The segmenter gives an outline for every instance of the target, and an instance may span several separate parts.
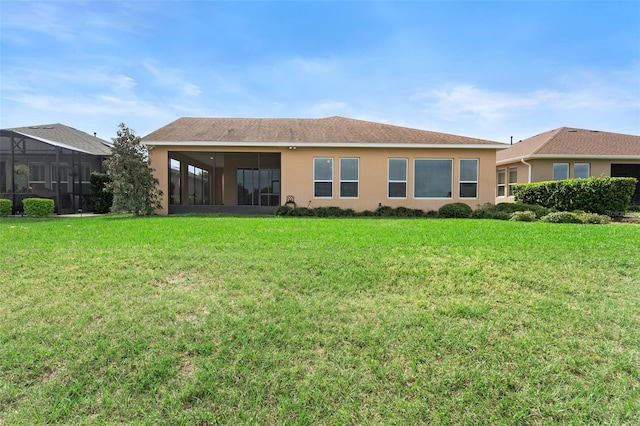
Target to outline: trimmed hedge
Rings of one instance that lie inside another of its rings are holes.
[[[512,214],[509,220],[511,221],[515,221],[532,222],[536,220],[536,214],[532,211],[517,211],[513,213]]]
[[[466,204],[458,202],[459,203],[451,203],[443,205],[438,211],[438,217],[443,218],[470,218],[472,213],[472,208]]]
[[[11,214],[12,210],[12,201],[8,199],[0,199],[0,217],[4,216],[8,216]]]
[[[25,215],[37,217],[46,217],[54,212],[54,201],[50,199],[38,198],[26,198],[22,200]]]
[[[113,193],[109,190],[106,189],[106,185],[112,181],[111,177],[107,174],[92,172],[90,178],[90,203],[94,213],[102,214],[110,212],[113,202]]]
[[[342,209],[338,207],[322,207],[310,208],[300,207],[294,208],[284,205],[278,207],[275,212],[275,216],[308,217],[401,217],[405,218],[416,217],[437,217],[437,212],[431,211],[425,213],[422,209],[413,209],[402,207],[393,208],[388,206],[380,206],[374,211],[365,210],[361,212],[357,212],[352,209]]]
[[[511,218],[514,213],[519,212],[529,211],[534,213],[537,220],[549,213],[549,209],[541,206],[528,204],[516,203],[500,203],[496,205],[489,203],[479,206],[479,207],[472,212],[471,217],[477,219],[485,219],[508,220]]]
[[[582,210],[586,212],[601,214],[606,214],[610,216],[623,216],[628,208],[635,190],[637,180],[633,178],[601,177],[593,177],[584,179],[573,179],[514,185],[513,190],[516,201],[531,204],[535,204],[561,211],[567,211]]]
[[[609,216],[592,213],[576,212],[569,212],[564,211],[560,212],[553,212],[539,219],[543,222],[554,223],[568,223],[591,224],[607,224],[611,222],[611,218]]]

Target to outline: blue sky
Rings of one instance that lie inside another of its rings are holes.
[[[342,116],[506,142],[513,136],[515,141],[562,126],[635,134],[640,134],[640,1],[604,1],[171,1],[1,1],[0,6],[0,124],[1,128],[60,122],[110,140],[122,121],[142,136],[182,116],[239,117],[314,117]]]

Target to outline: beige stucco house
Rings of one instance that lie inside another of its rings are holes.
[[[273,212],[277,206],[289,203],[306,207],[335,206],[359,211],[376,209],[380,205],[431,210],[452,202],[464,202],[473,207],[495,200],[496,175],[495,171],[496,151],[509,146],[491,141],[339,117],[318,119],[181,118],[145,136],[142,141],[150,148],[150,159],[163,194],[161,214],[188,212]]]
[[[512,184],[596,176],[635,177],[640,181],[640,136],[562,127],[521,141],[497,153],[496,172],[496,202],[513,201]],[[632,204],[640,204],[640,182],[632,199]]]

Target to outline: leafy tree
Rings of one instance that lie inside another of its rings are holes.
[[[161,208],[160,199],[162,192],[157,187],[159,181],[151,175],[154,170],[150,167],[147,147],[141,142],[141,138],[135,135],[134,131],[128,128],[125,124],[121,123],[117,132],[117,137],[112,139],[114,145],[111,157],[105,161],[106,169],[112,180],[106,187],[114,194],[112,211],[119,212],[130,212],[137,216],[148,215]]]

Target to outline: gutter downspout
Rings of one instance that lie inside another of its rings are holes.
[[[521,163],[522,163],[527,166],[528,166],[528,182],[526,183],[531,183],[532,181],[532,167],[530,163],[528,163],[523,159],[521,159]]]

